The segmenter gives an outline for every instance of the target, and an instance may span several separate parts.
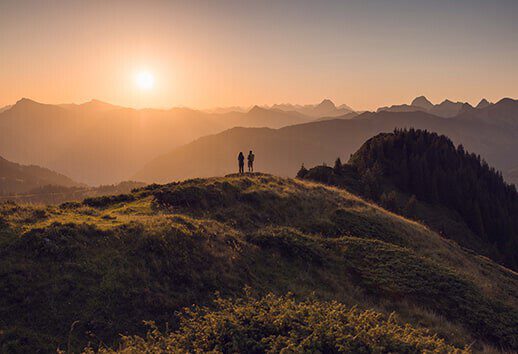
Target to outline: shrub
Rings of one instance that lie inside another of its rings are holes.
[[[83,204],[93,207],[98,208],[108,207],[108,206],[124,202],[130,202],[135,200],[135,196],[131,194],[122,194],[120,195],[103,196],[94,198],[88,198],[84,199]]]
[[[449,352],[468,352],[449,345],[426,330],[398,324],[394,315],[386,316],[371,310],[362,311],[355,308],[350,308],[335,301],[327,302],[312,300],[298,302],[290,295],[280,297],[270,294],[260,299],[248,295],[243,298],[232,300],[217,297],[216,306],[213,310],[206,307],[196,307],[184,310],[180,317],[180,328],[172,333],[161,333],[151,321],[151,330],[145,338],[134,336],[123,337],[122,344],[116,352],[124,353],[145,352],[163,353],[168,352],[180,353],[197,352],[253,353],[303,352],[341,353],[346,352],[362,353],[381,352],[415,353],[428,352],[442,353]],[[112,349],[101,349],[100,353],[114,353]],[[86,352],[93,352],[89,347]]]
[[[340,158],[338,158],[335,160],[334,169],[335,174],[340,175],[341,175],[342,169],[342,163]]]

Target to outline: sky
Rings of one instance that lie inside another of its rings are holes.
[[[518,0],[435,0],[267,1],[117,1],[76,0],[58,1],[1,0],[0,5],[0,106],[11,104],[24,97],[47,103],[81,103],[93,98],[124,106],[165,108],[179,106],[202,108],[282,103],[316,103],[325,98],[363,110],[399,103],[409,103],[415,96],[425,95],[435,104],[447,98],[476,104],[483,96],[493,102],[505,97],[518,98]]]

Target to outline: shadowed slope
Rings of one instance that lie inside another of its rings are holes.
[[[0,156],[0,195],[8,195],[28,192],[34,189],[50,185],[66,187],[76,187],[81,185],[64,175],[63,175],[42,167],[33,165],[27,166],[8,161]]]

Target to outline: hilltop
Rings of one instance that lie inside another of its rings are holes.
[[[333,169],[320,166],[298,173],[305,178],[351,189],[391,210],[423,222],[439,232],[464,246],[486,255],[514,269],[518,269],[518,260],[515,253],[518,248],[518,195],[515,186],[505,183],[501,174],[489,165],[477,155],[465,151],[462,145],[455,147],[447,137],[425,131],[411,129],[379,134],[365,142],[359,150],[353,154],[347,165],[342,165],[338,160]]]
[[[151,185],[123,195],[87,199],[83,202],[51,207],[32,207],[10,203],[2,204],[0,210],[0,277],[4,285],[0,291],[1,349],[27,351],[65,349],[68,337],[72,348],[83,348],[89,341],[95,348],[100,342],[115,346],[120,334],[145,335],[142,320],[154,320],[162,331],[167,321],[174,334],[146,338],[177,345],[231,345],[224,334],[213,342],[203,341],[203,329],[189,336],[189,324],[210,330],[205,318],[214,318],[217,323],[231,323],[243,339],[241,350],[254,342],[268,344],[259,337],[271,330],[279,349],[285,347],[283,327],[266,329],[264,319],[255,315],[267,306],[293,326],[294,346],[314,318],[325,315],[318,308],[331,308],[338,315],[321,320],[343,332],[339,339],[329,332],[329,344],[367,347],[387,337],[387,350],[396,350],[402,344],[411,351],[426,348],[462,348],[472,343],[472,348],[482,349],[489,345],[517,350],[518,278],[517,274],[446,239],[421,224],[403,218],[365,201],[347,191],[312,182],[260,174],[191,180],[164,185]],[[378,329],[360,337],[339,324],[360,322],[360,318],[372,318],[371,325]],[[192,322],[178,321],[175,312],[193,304],[208,306],[186,315]],[[228,311],[230,305],[243,310],[239,320]],[[213,299],[215,291],[235,305]],[[293,293],[295,303],[282,298],[287,292]],[[403,336],[405,322],[415,327]],[[256,334],[252,341],[244,325]],[[124,342],[130,347],[136,343],[128,337]],[[247,285],[255,296],[246,296]],[[281,309],[281,303],[293,304]]]

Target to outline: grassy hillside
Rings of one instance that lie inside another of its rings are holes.
[[[513,272],[462,248],[421,225],[388,212],[345,191],[315,183],[256,174],[193,180],[166,185],[152,185],[125,195],[88,199],[83,202],[43,208],[4,203],[0,209],[0,325],[2,350],[51,350],[84,347],[90,342],[94,349],[101,343],[111,346],[120,340],[120,334],[144,335],[147,329],[142,320],[153,320],[164,334],[156,334],[156,341],[174,341],[178,346],[197,345],[210,330],[207,319],[229,323],[228,333],[239,333],[246,348],[251,350],[258,341],[271,348],[289,347],[287,332],[296,345],[304,345],[298,340],[319,316],[324,316],[322,321],[337,328],[333,333],[320,333],[333,345],[370,345],[382,337],[387,349],[409,344],[415,351],[423,345],[464,347],[472,343],[472,349],[481,349],[487,345],[518,350],[518,275]],[[286,326],[297,324],[290,332],[279,323],[265,329],[267,320],[253,316],[271,301],[276,305],[271,310],[286,320]],[[359,322],[358,317],[369,324],[361,339],[347,340],[348,336],[358,338],[358,330],[339,326]],[[176,317],[176,311],[193,304],[209,307],[196,310],[187,320]],[[223,331],[209,346],[228,345],[229,336]],[[215,290],[224,298],[245,297],[231,305],[214,297]],[[435,333],[446,342],[433,340],[423,329]],[[126,338],[125,343],[130,346],[145,339]],[[294,302],[276,299],[292,292]],[[258,296],[251,298],[244,293],[247,286]],[[328,314],[321,308],[333,309],[337,315]],[[378,334],[372,332],[377,322],[381,325]],[[294,317],[296,313],[304,319],[302,323]],[[228,306],[242,310],[232,313]],[[154,339],[148,336],[146,346]],[[409,322],[415,329],[404,327]]]

